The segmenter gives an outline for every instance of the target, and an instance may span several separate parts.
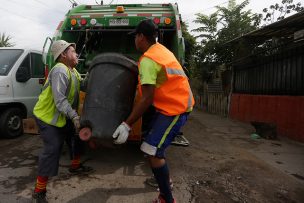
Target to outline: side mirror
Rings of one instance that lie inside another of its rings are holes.
[[[19,67],[16,73],[16,80],[19,82],[25,82],[29,80],[30,78],[30,74],[27,68],[25,67]]]

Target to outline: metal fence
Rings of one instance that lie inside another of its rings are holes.
[[[208,93],[208,104],[207,111],[210,113],[216,114],[218,115],[227,116],[228,110],[228,97],[222,92],[220,93]]]
[[[207,111],[210,113],[216,114],[218,115],[227,116],[228,110],[228,98],[223,89],[222,79],[217,79],[207,85]]]
[[[289,47],[282,47],[278,53],[269,56],[265,56],[257,57],[256,55],[254,60],[248,60],[248,63],[243,61],[242,65],[234,65],[234,73],[233,92],[236,93],[255,94],[270,95],[304,95],[304,47],[303,43],[301,43],[288,48]]]

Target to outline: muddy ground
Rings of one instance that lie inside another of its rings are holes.
[[[250,135],[254,130],[251,126],[196,110],[192,113],[188,122],[183,130],[184,134],[190,142],[189,147],[171,146],[167,153],[167,158],[171,172],[171,176],[174,182],[174,195],[178,203],[223,202],[304,202],[304,145],[281,138],[279,140],[251,139]],[[63,149],[60,165],[60,174],[56,177],[51,179],[48,185],[48,202],[89,202],[112,203],[121,202],[126,203],[151,202],[157,195],[156,189],[146,185],[144,180],[152,175],[137,144],[129,144],[116,148],[107,148],[101,147],[95,150],[88,148],[83,159],[87,165],[94,167],[95,171],[87,175],[70,175],[67,170],[69,165],[69,158],[67,148]],[[38,155],[41,148],[41,141],[38,135],[24,135],[14,140],[0,139],[0,202],[30,202],[35,180]]]

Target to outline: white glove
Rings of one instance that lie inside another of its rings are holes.
[[[123,122],[122,122],[115,131],[112,136],[115,140],[114,139],[114,144],[122,144],[126,142],[129,135],[129,133],[131,129],[129,125],[127,123]]]
[[[78,116],[75,116],[72,120],[76,131],[77,133],[80,127],[80,117]]]

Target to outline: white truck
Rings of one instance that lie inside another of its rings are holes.
[[[0,50],[0,136],[7,138],[15,138],[23,133],[22,119],[32,116],[33,108],[38,99],[38,97],[41,92],[44,81],[44,75],[45,71],[43,62],[42,61],[42,53],[34,50],[3,47]]]

